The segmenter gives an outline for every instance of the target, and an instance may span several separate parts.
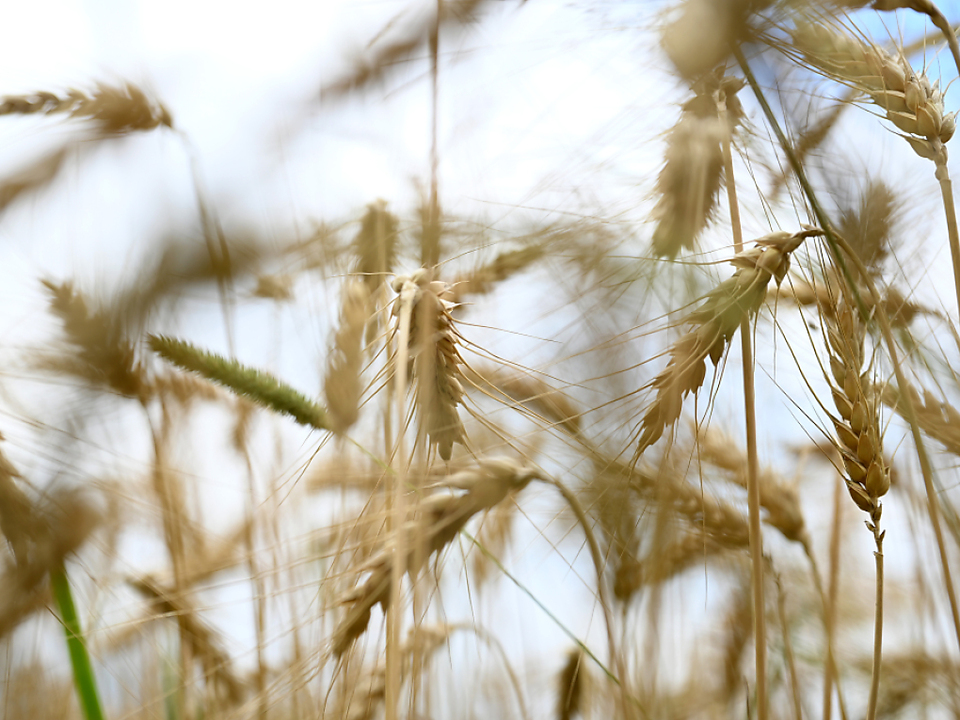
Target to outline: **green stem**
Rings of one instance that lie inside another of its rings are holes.
[[[55,601],[59,610],[70,656],[72,671],[80,705],[86,720],[104,720],[104,715],[102,710],[94,672],[74,602],[65,567],[61,564],[50,572],[51,585]]]

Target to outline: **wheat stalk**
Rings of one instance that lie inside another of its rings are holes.
[[[877,596],[874,647],[874,662],[867,718],[873,720],[876,712],[880,673],[883,614],[883,566],[882,543],[885,533],[879,528],[882,511],[881,498],[890,488],[890,474],[882,450],[882,433],[879,415],[879,397],[863,372],[865,328],[858,315],[845,301],[837,309],[835,322],[827,330],[833,401],[838,414],[832,418],[846,475],[845,480],[849,494],[858,508],[869,515],[868,528],[874,536],[876,547]]]

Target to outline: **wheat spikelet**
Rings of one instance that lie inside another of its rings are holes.
[[[397,277],[392,285],[398,294],[392,313],[399,316],[404,302],[410,302],[409,352],[412,359],[411,369],[416,381],[416,401],[422,427],[445,461],[450,459],[454,443],[464,443],[464,429],[457,410],[463,395],[461,363],[458,347],[459,337],[451,314],[455,306],[449,299],[449,285],[440,281],[431,281],[431,271],[422,270],[410,277]]]
[[[827,331],[833,401],[839,416],[832,417],[845,470],[847,488],[856,505],[865,512],[869,513],[874,526],[878,526],[881,513],[880,499],[890,488],[890,474],[882,452],[882,435],[879,414],[879,397],[873,385],[863,373],[865,329],[856,311],[843,302],[837,309],[836,321]]]
[[[369,291],[363,283],[358,281],[350,281],[344,286],[340,326],[336,334],[334,348],[327,365],[324,387],[331,427],[335,433],[342,434],[358,419],[361,390],[361,377],[364,327],[369,316]]]
[[[901,206],[894,191],[883,180],[871,180],[860,195],[856,206],[841,208],[836,230],[844,237],[870,271],[878,272],[880,265],[890,253],[893,228],[897,213]]]
[[[643,416],[638,433],[637,457],[660,438],[665,430],[676,422],[680,415],[684,398],[701,387],[706,373],[705,359],[710,358],[715,365],[720,361],[730,341],[743,320],[755,314],[765,299],[767,285],[772,277],[779,285],[789,269],[790,255],[807,237],[820,234],[820,230],[806,230],[796,233],[778,232],[756,240],[754,247],[738,254],[731,262],[739,269],[710,293],[700,307],[685,318],[684,323],[693,327],[674,344],[670,351],[671,358],[666,368],[647,386],[656,390],[657,395]]]
[[[402,531],[406,536],[404,547],[411,548],[405,564],[406,571],[413,579],[431,555],[438,554],[453,540],[468,521],[476,514],[494,507],[522,489],[539,474],[536,469],[504,458],[483,459],[477,467],[453,474],[444,481],[444,485],[467,491],[462,495],[432,495],[419,504],[417,516],[404,524]],[[372,608],[379,603],[385,612],[390,602],[392,569],[395,554],[392,547],[384,547],[360,568],[371,573],[364,583],[341,598],[340,603],[350,607],[334,633],[333,652],[338,656],[343,654],[366,629]]]
[[[526,269],[543,257],[546,251],[544,245],[531,245],[517,249],[506,251],[500,254],[490,262],[470,273],[463,274],[451,285],[451,301],[459,303],[464,296],[489,293],[497,284]]]
[[[695,97],[684,104],[680,119],[668,135],[664,166],[657,179],[656,191],[659,196],[654,212],[657,222],[652,241],[652,249],[655,255],[673,258],[683,249],[693,249],[697,238],[707,225],[712,215],[720,185],[723,166],[722,141],[734,132],[742,116],[742,110],[735,94],[743,85],[737,78],[720,78],[710,74],[695,85]],[[718,107],[721,100],[726,102],[726,117],[720,117]]]
[[[807,157],[821,146],[836,126],[842,113],[849,105],[855,91],[850,91],[851,97],[836,102],[824,116],[803,130],[797,139],[794,150],[798,161],[801,165],[805,164]],[[777,198],[790,176],[791,168],[785,168],[783,172],[777,174],[769,193],[773,198]]]
[[[742,542],[728,543],[726,538],[718,538],[698,530],[688,530],[675,539],[660,543],[643,559],[625,563],[616,580],[618,587],[617,597],[630,599],[641,587],[663,583],[693,567],[702,567],[704,563],[722,556],[730,551],[743,552],[747,545],[745,535]]]
[[[882,49],[823,24],[803,21],[798,23],[793,34],[794,45],[803,53],[804,58],[825,73],[862,91],[885,112],[886,117],[900,130],[907,133],[905,137],[919,155],[938,162],[945,161],[944,143],[950,140],[956,129],[955,113],[946,113],[942,93],[938,83],[931,83],[924,73],[918,75],[903,57],[894,58]]]
[[[0,115],[17,114],[66,114],[73,118],[85,118],[95,120],[101,131],[107,134],[118,134],[126,132],[151,130],[159,126],[172,127],[172,120],[169,113],[163,105],[149,100],[142,90],[128,82],[119,88],[100,83],[89,95],[77,89],[71,89],[63,96],[41,91],[30,95],[0,97]]]
[[[263,406],[291,416],[299,423],[321,430],[329,430],[329,420],[325,409],[310,400],[294,389],[267,373],[243,366],[238,362],[199,349],[187,342],[166,337],[151,335],[148,339],[151,348],[165,359],[186,370],[195,372],[212,381],[222,384],[242,396],[246,396]]]

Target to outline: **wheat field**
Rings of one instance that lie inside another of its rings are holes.
[[[960,608],[958,604],[960,380],[960,243],[948,153],[956,129],[959,8],[926,0],[675,0],[639,3],[464,0],[368,3],[343,0],[325,18],[354,27],[357,48],[304,49],[296,83],[277,69],[255,74],[258,19],[242,16],[227,24],[235,54],[213,61],[172,50],[160,83],[106,75],[67,85],[0,88],[0,124],[11,146],[0,182],[6,344],[0,387],[0,717],[99,720],[597,718],[944,718],[960,716]],[[232,88],[204,82],[218,62],[243,76]],[[260,39],[286,38],[287,16],[262,22]]]

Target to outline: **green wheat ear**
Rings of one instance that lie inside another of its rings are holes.
[[[322,430],[330,430],[326,409],[311,401],[298,391],[269,374],[243,365],[236,361],[200,349],[187,342],[163,336],[150,335],[148,339],[151,348],[165,359],[183,369],[197,373],[207,379],[225,386],[238,394],[249,398],[262,406],[293,417],[298,423]]]

